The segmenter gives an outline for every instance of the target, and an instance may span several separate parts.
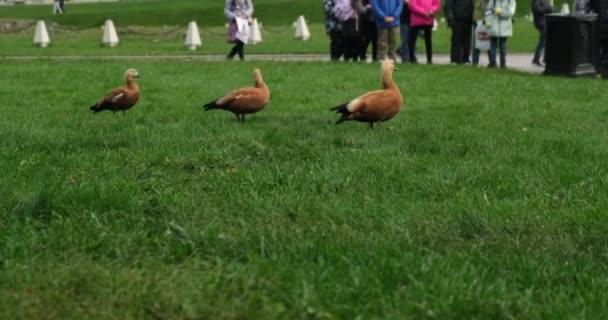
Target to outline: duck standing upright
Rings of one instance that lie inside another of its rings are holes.
[[[372,129],[374,123],[386,121],[397,115],[402,109],[403,103],[403,99],[399,89],[394,82],[392,76],[395,69],[395,65],[393,60],[388,59],[381,62],[381,77],[383,88],[382,90],[372,91],[358,97],[346,103],[337,106],[329,110],[342,114],[340,118],[337,120],[336,125],[345,121],[356,121],[369,123]]]
[[[138,71],[134,69],[128,69],[124,75],[126,86],[116,88],[99,100],[92,106],[89,109],[95,113],[106,110],[113,111],[114,113],[118,111],[123,111],[123,113],[134,106],[137,102],[140,96],[140,89],[138,85],[135,81],[135,78],[139,78],[140,76]]]
[[[206,111],[217,109],[229,111],[235,114],[238,120],[242,123],[244,123],[246,114],[253,114],[263,109],[268,104],[270,97],[270,92],[268,87],[264,81],[260,70],[256,68],[254,72],[255,87],[247,87],[234,90],[220,98],[219,98],[208,103],[203,106]]]

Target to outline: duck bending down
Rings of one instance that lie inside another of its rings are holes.
[[[127,85],[116,88],[110,92],[110,93],[103,97],[94,104],[89,109],[95,113],[106,110],[113,111],[114,113],[118,111],[123,111],[123,113],[134,106],[137,102],[140,96],[140,89],[138,85],[135,81],[135,78],[139,78],[140,76],[137,70],[133,69],[128,69],[123,76]]]
[[[345,121],[356,121],[369,123],[372,129],[374,123],[386,121],[397,115],[402,109],[403,103],[403,99],[399,89],[394,82],[392,76],[395,69],[395,65],[393,60],[388,59],[381,62],[381,77],[383,88],[382,90],[372,91],[362,95],[346,103],[337,106],[329,110],[342,114],[341,117],[337,120],[336,125]]]
[[[234,113],[240,122],[244,123],[246,114],[253,114],[263,109],[269,101],[270,96],[270,92],[268,87],[263,80],[260,70],[256,68],[254,72],[255,87],[247,87],[234,90],[220,98],[219,98],[208,103],[203,106],[205,111],[220,109]]]

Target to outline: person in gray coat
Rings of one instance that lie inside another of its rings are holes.
[[[532,0],[532,9],[534,25],[539,33],[539,38],[533,58],[532,63],[538,66],[543,66],[541,60],[541,56],[545,45],[546,35],[546,30],[545,15],[553,12],[553,7],[550,0]]]
[[[489,0],[486,8],[485,23],[490,29],[489,33],[491,42],[489,55],[490,61],[488,67],[493,68],[497,67],[496,58],[496,54],[497,46],[500,51],[500,68],[506,68],[506,60],[507,38],[512,36],[513,32],[513,28],[512,19],[515,13],[516,5],[516,0]]]

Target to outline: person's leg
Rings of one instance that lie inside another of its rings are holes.
[[[544,49],[546,36],[546,32],[545,32],[544,28],[542,29],[537,29],[539,33],[539,37],[537,45],[535,51],[532,63],[539,65],[541,65],[541,56]]]
[[[406,63],[409,62],[409,47],[408,43],[409,39],[409,25],[404,23],[403,22],[400,26],[401,48],[401,57],[402,63]]]
[[[496,67],[496,56],[497,38],[495,37],[491,37],[490,40],[490,50],[488,51],[489,63],[488,67]]]
[[[358,47],[358,37],[351,36],[351,37],[344,38],[344,48],[345,46],[344,52],[345,60],[349,60],[352,59],[353,61],[357,61],[358,51],[357,53]]]
[[[372,36],[371,40],[372,48],[372,60],[374,61],[378,61],[378,30],[376,25],[374,21],[371,25],[372,32],[370,32],[371,36]]]
[[[603,79],[607,79],[608,77],[608,37],[602,36],[600,36],[599,50],[598,63],[599,71],[601,74]]]
[[[454,23],[454,33],[456,34],[455,39],[456,42],[455,47],[455,54],[454,61],[458,64],[462,64],[466,60],[463,55],[464,55],[464,45],[465,41],[464,36],[466,32],[464,29],[465,27],[465,22],[461,20],[456,20]]]
[[[396,51],[397,27],[391,27],[387,30],[389,31],[388,36],[388,51],[387,56],[394,61],[396,61]]]
[[[241,61],[244,60],[244,43],[242,41],[238,40],[236,45],[237,51],[239,58]]]
[[[432,44],[432,26],[424,26],[424,30],[425,44],[427,60],[427,64],[432,64],[432,57],[433,53]]]
[[[236,54],[238,50],[238,42],[232,47],[227,56],[228,59],[233,59],[234,55],[236,55]]]
[[[471,51],[472,31],[473,23],[467,20],[462,22],[464,26],[462,32],[462,40],[463,46],[462,59],[463,63],[470,63],[470,59],[469,59]]]
[[[458,23],[455,21],[453,21],[451,27],[450,49],[450,63],[458,63],[459,60],[458,57],[460,55],[458,43],[459,41],[458,37],[459,37],[457,26]]]
[[[506,68],[506,53],[507,47],[506,43],[507,41],[507,37],[501,37],[499,38],[500,56],[500,67],[502,68]]]
[[[336,30],[332,30],[329,34],[330,38],[330,56],[331,60],[336,61],[334,60],[339,60],[342,54],[341,34],[340,31]]]
[[[385,59],[387,55],[388,39],[389,29],[387,28],[378,28],[378,58],[381,60]]]
[[[418,37],[418,33],[421,27],[417,26],[411,26],[410,29],[409,37],[408,42],[410,62],[413,63],[417,63],[417,59],[415,51],[416,41]]]
[[[367,57],[367,50],[371,41],[370,29],[369,22],[362,22],[360,23],[361,29],[361,37],[358,52],[359,59],[362,61],[366,61]]]
[[[472,28],[472,39],[473,37],[472,44],[472,61],[473,65],[477,65],[479,64],[480,50],[476,48],[477,42],[476,36],[476,32],[475,31],[479,22],[474,22]]]

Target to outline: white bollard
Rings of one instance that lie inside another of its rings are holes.
[[[119,41],[115,27],[113,23],[113,21],[109,19],[105,21],[104,28],[102,43],[107,46],[111,47],[115,47],[119,42]]]
[[[303,41],[309,40],[310,36],[310,33],[307,24],[303,15],[300,15],[297,19],[296,23],[296,27],[295,38],[298,39],[305,40]]]
[[[248,41],[248,44],[250,44],[254,45],[258,43],[262,42],[262,38],[259,24],[257,18],[254,18],[253,20],[251,29]]]
[[[35,33],[34,38],[33,40],[34,44],[38,45],[41,47],[47,47],[50,42],[50,39],[47,30],[45,22],[43,20],[39,20],[36,25]]]
[[[568,4],[569,3],[563,3],[562,7],[560,11],[561,14],[570,14],[570,10]]]
[[[196,22],[195,21],[191,21],[188,26],[187,35],[186,34],[185,45],[191,50],[195,50],[202,45],[199,30]]]

